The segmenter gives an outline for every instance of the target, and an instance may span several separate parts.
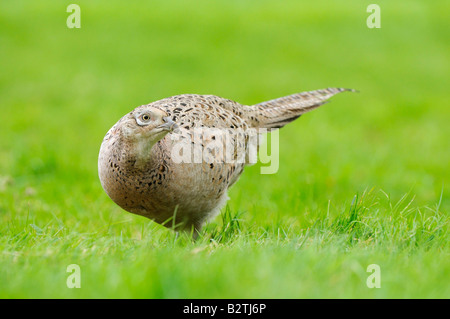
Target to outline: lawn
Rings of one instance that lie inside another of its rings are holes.
[[[81,29],[66,27],[68,1],[2,1],[0,11],[0,298],[450,298],[449,226],[450,188],[449,30],[446,1],[427,2],[415,0],[402,3],[380,0],[381,28],[369,29],[366,24],[368,1],[321,0],[309,3],[297,1],[132,1],[77,1],[81,9]],[[182,93],[215,94],[248,105],[294,93],[328,87],[356,88],[360,93],[342,93],[326,105],[303,116],[279,131],[279,172],[269,175],[259,173],[263,163],[247,167],[238,183],[230,189],[228,206],[204,228],[197,242],[146,219],[121,210],[106,196],[97,177],[97,157],[101,142],[108,129],[123,115],[142,104]],[[81,288],[67,288],[68,265],[79,265]],[[378,264],[380,288],[368,287],[368,265]]]

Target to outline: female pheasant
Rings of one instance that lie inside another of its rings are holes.
[[[258,147],[258,139],[254,139],[263,129],[270,130],[280,128],[309,111],[325,103],[327,99],[340,92],[353,90],[340,88],[330,88],[321,90],[299,93],[249,106],[216,96],[188,94],[178,95],[140,106],[121,118],[107,133],[101,145],[98,162],[99,177],[103,188],[111,199],[126,211],[147,217],[167,227],[190,231],[196,236],[204,223],[217,214],[228,199],[227,191],[238,179],[246,165],[250,164],[249,157],[250,151]]]

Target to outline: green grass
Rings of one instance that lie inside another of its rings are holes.
[[[368,29],[365,25],[368,1],[319,1],[307,4],[296,1],[169,1],[107,2],[77,1],[81,8],[82,29],[66,28],[66,2],[40,1],[1,2],[0,9],[0,298],[448,298],[450,294],[449,221],[450,199],[450,119],[448,86],[450,37],[445,1],[396,3],[380,0],[382,29]],[[103,135],[123,115],[139,105],[180,93],[216,94],[248,105],[296,92],[334,86],[355,88],[361,92],[336,96],[331,103],[300,118],[280,131],[280,167],[276,175],[260,175],[260,164],[248,167],[239,181],[230,191],[227,208],[204,228],[198,240],[194,242],[144,218],[126,213],[115,205],[103,191],[97,177],[97,155]],[[67,265],[78,264],[81,270],[81,289],[67,289]],[[369,264],[381,266],[381,288],[366,287]]]

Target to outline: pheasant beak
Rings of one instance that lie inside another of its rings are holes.
[[[163,118],[163,119],[165,123],[157,127],[159,128],[169,132],[172,132],[178,127],[176,123],[168,116],[166,117]]]

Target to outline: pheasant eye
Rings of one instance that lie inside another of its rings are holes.
[[[150,116],[147,114],[143,114],[145,115],[141,115],[143,116],[141,117],[143,121],[149,121],[150,120]]]

